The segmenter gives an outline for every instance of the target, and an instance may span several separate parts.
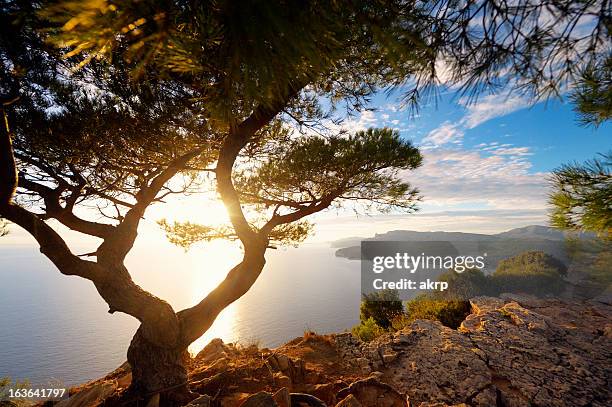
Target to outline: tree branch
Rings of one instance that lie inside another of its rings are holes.
[[[21,227],[36,239],[40,246],[40,251],[48,258],[52,261],[62,274],[79,276],[93,281],[97,281],[101,278],[101,273],[94,263],[80,259],[72,253],[62,238],[46,223],[36,215],[17,205],[13,204],[7,205],[0,205],[0,215],[10,221]]]
[[[285,98],[270,106],[260,106],[254,110],[252,114],[237,126],[231,130],[224,140],[219,152],[219,157],[216,170],[217,189],[227,209],[230,220],[239,238],[245,247],[253,241],[259,240],[259,236],[250,226],[241,207],[240,197],[235,188],[232,178],[233,166],[240,152],[251,140],[255,134],[267,124],[279,113],[283,110],[289,101],[299,93],[306,83],[292,87]]]
[[[185,168],[188,162],[203,152],[204,148],[198,148],[175,159],[148,184],[142,187],[136,195],[136,203],[130,208],[121,222],[109,236],[105,237],[105,239],[98,249],[98,259],[113,264],[118,262],[122,262],[127,254],[131,249],[137,236],[137,229],[141,219],[149,205],[156,199],[158,193],[163,187],[172,177]]]
[[[73,213],[69,204],[65,208],[61,206],[59,199],[64,190],[60,187],[55,189],[46,186],[29,180],[20,175],[18,186],[36,193],[43,198],[45,205],[45,214],[47,217],[54,218],[67,227],[78,232],[101,238],[108,237],[114,231],[115,227],[111,225],[89,221],[79,218]],[[69,198],[75,201],[79,197],[78,192],[74,191]]]

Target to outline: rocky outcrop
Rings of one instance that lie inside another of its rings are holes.
[[[360,355],[367,360],[368,369],[381,372],[379,379],[408,396],[411,405],[455,405],[463,403],[469,406],[611,406],[610,379],[612,371],[612,314],[609,306],[596,302],[585,303],[542,300],[526,296],[506,295],[499,298],[480,297],[472,300],[473,313],[467,317],[458,330],[453,330],[433,321],[417,321],[402,331],[383,336],[368,344],[356,344],[343,336],[338,344],[347,347],[342,354]]]
[[[382,336],[369,343],[361,342],[349,333],[323,336],[310,333],[274,350],[238,347],[215,339],[192,360],[189,378],[191,391],[207,395],[195,400],[188,406],[281,406],[393,407],[398,406],[436,407],[521,406],[564,407],[586,406],[599,407],[612,405],[611,387],[612,367],[612,306],[600,301],[578,302],[507,294],[499,298],[479,297],[471,299],[472,312],[455,331],[435,321],[419,320],[400,331]],[[109,392],[119,393],[129,385],[129,367],[123,366],[105,378],[84,387],[64,403],[79,405],[79,400],[93,400],[94,406]]]

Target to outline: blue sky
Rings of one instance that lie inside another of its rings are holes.
[[[474,103],[468,104],[460,97],[451,93],[443,94],[436,104],[423,105],[416,117],[411,116],[409,110],[401,109],[397,93],[390,96],[381,93],[374,98],[370,106],[375,111],[366,111],[347,121],[342,126],[350,131],[385,126],[398,129],[402,135],[419,146],[424,156],[424,165],[415,171],[403,173],[402,177],[421,190],[423,197],[419,213],[415,215],[377,215],[358,218],[340,213],[318,220],[321,235],[369,235],[395,229],[464,231],[492,233],[532,224],[547,224],[547,198],[549,188],[546,179],[550,172],[564,163],[587,160],[612,148],[612,125],[606,123],[597,129],[579,126],[571,105],[557,100],[550,100],[533,105],[525,98],[503,94],[482,96]]]
[[[372,102],[373,111],[367,111],[346,122],[344,126],[352,130],[376,126],[386,126],[395,128],[421,148],[425,158],[425,166],[413,173],[406,173],[405,178],[424,191],[423,209],[438,210],[473,209],[544,208],[547,190],[545,179],[550,171],[564,163],[589,159],[612,148],[612,126],[608,123],[597,129],[579,126],[571,105],[557,100],[550,100],[533,105],[521,96],[491,95],[480,97],[475,103],[467,104],[461,97],[448,93],[441,96],[437,104],[431,103],[424,105],[415,117],[407,110],[401,108],[396,95],[388,96],[380,94]]]

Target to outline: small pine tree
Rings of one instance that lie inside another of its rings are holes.
[[[394,317],[403,313],[403,305],[396,290],[383,290],[368,294],[364,294],[362,300],[360,308],[360,319],[363,323],[371,318],[375,321],[376,324],[382,328],[386,329],[390,328]]]

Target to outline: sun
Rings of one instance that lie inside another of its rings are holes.
[[[222,202],[215,193],[207,192],[205,193],[199,193],[182,196],[167,200],[164,204],[151,208],[150,215],[153,219],[164,219],[170,222],[190,222],[210,226],[229,225],[229,218],[226,209]]]

